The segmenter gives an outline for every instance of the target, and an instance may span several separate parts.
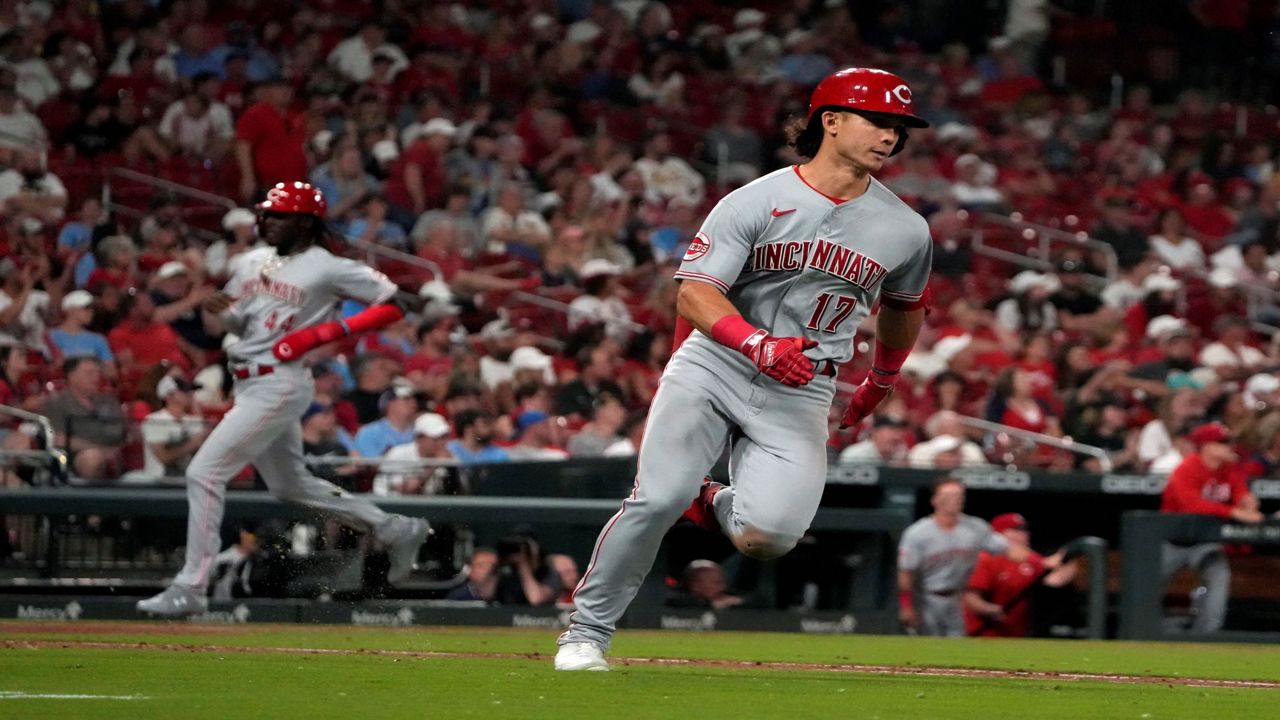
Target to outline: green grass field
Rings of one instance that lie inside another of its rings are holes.
[[[0,718],[345,718],[670,718],[986,718],[1197,718],[1274,717],[1280,704],[1280,648],[1251,645],[1147,644],[1114,642],[938,640],[898,637],[623,631],[611,654],[616,660],[613,673],[554,673],[550,664],[555,635],[546,631],[439,628],[371,629],[337,626],[196,627],[178,624],[98,623],[85,627],[0,622]],[[948,667],[1033,673],[1023,677],[942,676]],[[1276,688],[1207,686],[1196,681],[1246,680],[1274,684]],[[1101,675],[1167,677],[1158,683]],[[1088,673],[1092,679],[1062,678],[1051,673]],[[875,673],[849,666],[881,666]],[[688,660],[659,665],[657,658]],[[911,675],[924,667],[933,675]]]

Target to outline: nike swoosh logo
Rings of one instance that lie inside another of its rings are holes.
[[[771,215],[776,218],[776,217],[780,217],[796,212],[796,208],[789,209],[785,210],[781,210],[774,208],[776,209],[771,210]]]

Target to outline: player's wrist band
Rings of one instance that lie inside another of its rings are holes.
[[[898,599],[900,608],[906,610],[913,609],[914,605],[913,600],[913,594],[909,591],[901,590]]]
[[[910,354],[912,348],[891,348],[880,342],[876,342],[873,359],[873,369],[877,372],[883,374],[897,374]]]
[[[749,354],[748,346],[754,338],[758,341],[764,337],[764,332],[748,323],[740,314],[731,314],[723,317],[714,324],[711,329],[712,338],[717,342],[732,349]]]

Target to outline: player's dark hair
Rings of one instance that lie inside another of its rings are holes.
[[[785,125],[784,132],[787,138],[787,144],[793,148],[798,155],[809,158],[815,157],[821,144],[823,135],[821,119],[822,112],[828,108],[820,108],[813,114],[814,120],[803,117],[794,117]]]

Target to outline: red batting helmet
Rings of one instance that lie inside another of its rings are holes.
[[[825,107],[835,107],[844,109],[893,115],[905,126],[922,128],[930,126],[928,122],[913,113],[911,89],[901,77],[887,71],[870,68],[846,68],[833,73],[820,82],[811,95],[808,114],[810,123],[818,111]],[[908,133],[901,129],[898,142],[890,155],[900,152],[905,145]]]
[[[308,214],[323,219],[327,211],[327,204],[321,191],[309,183],[296,181],[290,183],[280,182],[268,191],[265,201],[256,206],[258,210],[268,212],[298,214]]]

